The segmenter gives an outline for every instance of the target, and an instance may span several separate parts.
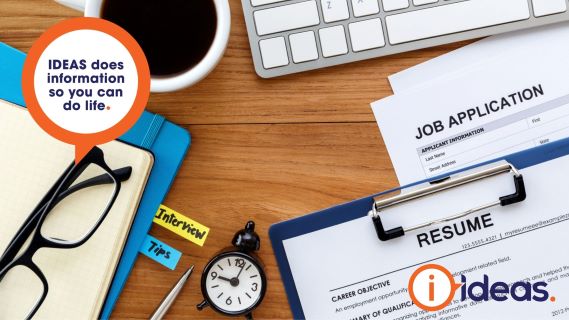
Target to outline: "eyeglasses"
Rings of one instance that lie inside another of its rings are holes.
[[[46,194],[22,225],[0,258],[0,307],[3,313],[8,305],[8,318],[29,319],[33,317],[45,300],[49,290],[48,281],[40,269],[32,259],[37,251],[42,248],[69,249],[76,248],[88,241],[99,228],[111,209],[120,191],[121,182],[130,179],[132,167],[125,167],[114,171],[105,163],[103,151],[95,146],[78,164],[70,165]]]

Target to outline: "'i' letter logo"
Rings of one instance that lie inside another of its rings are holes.
[[[430,281],[429,284],[429,301],[433,301],[435,300],[434,295],[435,297],[434,286],[434,282]],[[430,280],[434,280],[434,276],[432,273],[429,277]]]
[[[427,311],[435,311],[440,310],[449,305],[453,298],[456,290],[463,285],[455,283],[451,273],[445,268],[439,265],[433,264],[428,264],[417,269],[412,275],[409,282],[408,288],[411,299],[420,308]]]

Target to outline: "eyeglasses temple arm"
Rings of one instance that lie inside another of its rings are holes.
[[[77,191],[94,186],[106,184],[113,183],[113,179],[107,174],[101,174],[101,175],[91,178],[76,184],[65,190],[58,196],[54,203],[55,204]],[[128,166],[113,171],[114,175],[115,175],[119,182],[123,182],[129,179],[131,175],[132,171],[132,167]]]

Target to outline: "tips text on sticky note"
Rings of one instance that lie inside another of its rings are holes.
[[[141,253],[163,265],[174,271],[182,255],[181,252],[175,249],[155,238],[149,235],[148,234],[140,250]]]
[[[189,218],[174,210],[163,205],[161,205],[155,215],[153,222],[179,235],[202,247],[209,233],[210,229],[207,227]]]

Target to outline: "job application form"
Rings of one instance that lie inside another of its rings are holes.
[[[498,319],[502,320],[539,319],[566,319],[569,315],[569,251],[564,249],[569,240],[569,203],[565,200],[569,191],[568,177],[569,157],[567,156],[521,170],[527,189],[526,201],[509,206],[490,209],[444,224],[435,225],[406,234],[402,237],[384,242],[378,239],[370,217],[364,217],[289,239],[283,243],[305,319],[330,319],[353,320],[391,319],[396,320],[419,319]],[[386,227],[411,226],[472,208],[511,193],[514,189],[511,175],[505,174],[469,184],[386,210],[381,214]],[[413,302],[408,291],[410,276],[424,264],[438,264],[450,270],[456,282],[461,282],[473,294],[462,297],[460,289],[455,293],[449,305],[439,311],[424,311]],[[499,294],[500,298],[483,298],[497,282],[509,287],[508,293]],[[522,288],[512,286],[516,282],[528,283]],[[546,293],[534,290],[539,282]]]
[[[569,54],[569,44],[565,41],[545,46],[525,47],[522,53],[511,55],[500,55],[479,64],[465,72],[460,72],[454,75],[373,103],[372,108],[399,180],[402,185],[436,176],[490,159],[546,143],[569,136],[569,87],[566,80],[569,75],[569,65],[566,61]]]

